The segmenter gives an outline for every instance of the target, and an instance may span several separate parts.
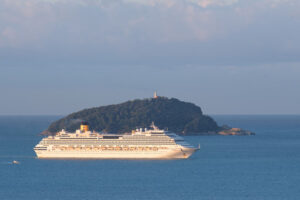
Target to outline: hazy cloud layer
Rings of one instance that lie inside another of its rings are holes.
[[[300,95],[297,91],[300,86],[300,0],[117,0],[0,0],[0,89],[1,97],[0,114],[66,114],[84,108],[121,102],[129,99],[150,97],[155,89],[161,95],[178,98],[201,105],[205,113],[233,113],[237,114],[248,113],[282,114],[287,113],[295,114],[300,113],[299,107]]]
[[[2,65],[10,65],[42,63],[70,63],[110,64],[169,65],[197,65],[208,64],[217,65],[265,63],[295,61],[299,61],[300,43],[299,35],[300,31],[300,16],[299,12],[300,4],[298,0],[259,0],[249,1],[227,0],[92,0],[0,0],[0,56]]]

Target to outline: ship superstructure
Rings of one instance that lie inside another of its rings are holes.
[[[34,150],[36,153],[38,158],[67,158],[90,159],[166,159],[187,158],[193,154],[198,149],[185,142],[183,138],[174,133],[159,129],[153,124],[151,125],[151,129],[137,129],[131,132],[133,133],[119,134],[104,134],[90,131],[87,123],[82,123],[80,129],[73,133],[63,130],[59,132],[54,136],[49,136],[43,139],[35,146]]]

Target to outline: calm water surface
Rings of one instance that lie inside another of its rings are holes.
[[[168,199],[202,199],[206,200],[233,199],[239,200],[248,199],[280,200],[285,199],[300,199],[300,116],[234,116],[224,115],[222,116],[213,116],[219,124],[226,124],[251,130],[258,134],[254,136],[209,136],[185,137],[186,140],[195,145],[201,143],[201,150],[197,152],[190,158],[186,160],[149,161],[135,160],[92,160],[88,161],[74,160],[42,160],[36,159],[32,147],[42,139],[38,134],[43,130],[54,120],[60,118],[53,116],[0,116],[0,199],[88,199],[129,199]],[[21,161],[19,165],[9,164],[13,160]]]

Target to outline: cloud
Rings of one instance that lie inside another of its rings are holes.
[[[298,23],[300,16],[296,14],[300,8],[299,4],[295,1],[289,0],[265,0],[259,1],[215,0],[114,0],[4,0],[0,2],[0,63],[8,63],[37,60],[51,62],[71,63],[90,62],[103,64],[150,64],[165,63],[169,65],[180,64],[208,64],[258,62],[282,61],[300,59],[298,53],[300,44]],[[14,59],[21,55],[21,59]]]
[[[93,5],[97,5],[101,7],[110,4],[135,4],[147,6],[165,6],[170,7],[177,4],[177,5],[190,4],[196,5],[205,8],[211,6],[229,6],[235,4],[239,2],[239,0],[113,0],[115,1],[107,0],[26,0],[20,1],[16,0],[10,1],[12,0],[4,0],[5,3],[9,5],[13,5],[18,6],[26,4],[28,5],[31,4],[40,4],[45,3],[54,5],[55,4],[69,4],[85,6]]]
[[[16,37],[16,33],[14,29],[10,27],[6,27],[2,30],[1,35],[0,39],[1,37],[2,39],[0,41],[0,47],[5,45],[4,42],[5,41],[11,44],[11,46],[15,46],[16,45],[15,43]]]
[[[4,2],[5,12],[1,14],[5,16],[0,20],[3,24],[8,25],[18,33],[15,38],[21,45],[32,40],[39,40],[44,43],[57,33],[57,38],[53,37],[54,40],[60,40],[59,32],[62,37],[68,35],[64,41],[76,42],[80,41],[87,44],[89,39],[93,39],[95,44],[113,43],[120,42],[120,43],[129,41],[134,38],[156,42],[161,42],[183,40],[196,38],[201,39],[207,38],[206,31],[203,22],[209,20],[205,11],[192,11],[194,6],[179,4],[173,5],[172,1],[164,0],[165,1],[152,0],[148,1],[120,0],[117,3],[109,1],[99,1],[93,0],[89,1],[73,0],[75,1],[65,0],[39,0],[7,1]],[[138,5],[146,5],[146,7],[135,7]],[[78,40],[79,35],[85,36]],[[151,6],[158,6],[158,8],[151,8]],[[149,16],[144,16],[146,11]],[[4,42],[9,46],[9,41]],[[129,9],[132,13],[128,13]]]
[[[267,4],[271,5],[271,7],[283,6],[284,5],[295,6],[299,6],[300,4],[300,2],[297,0],[266,0],[265,4],[266,2]]]
[[[210,6],[228,6],[239,2],[239,0],[122,0],[122,2],[127,3],[132,3],[145,5],[150,6],[162,5],[170,7],[176,4],[193,4],[199,6],[203,8],[206,8]]]
[[[189,0],[189,1],[198,5],[201,7],[206,8],[210,6],[229,6],[235,4],[239,2],[239,0]]]

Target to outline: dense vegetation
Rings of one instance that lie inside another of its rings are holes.
[[[174,98],[159,97],[155,99],[153,98],[149,99],[128,101],[124,103],[87,109],[71,114],[51,124],[47,131],[50,133],[54,133],[64,128],[69,131],[74,131],[79,128],[81,121],[87,121],[90,125],[90,130],[101,131],[111,133],[120,133],[129,132],[134,129],[141,127],[149,127],[152,121],[160,128],[166,128],[179,134],[208,133],[214,133],[219,130],[219,128],[215,121],[210,117],[202,114],[201,108],[191,103],[184,102]]]

